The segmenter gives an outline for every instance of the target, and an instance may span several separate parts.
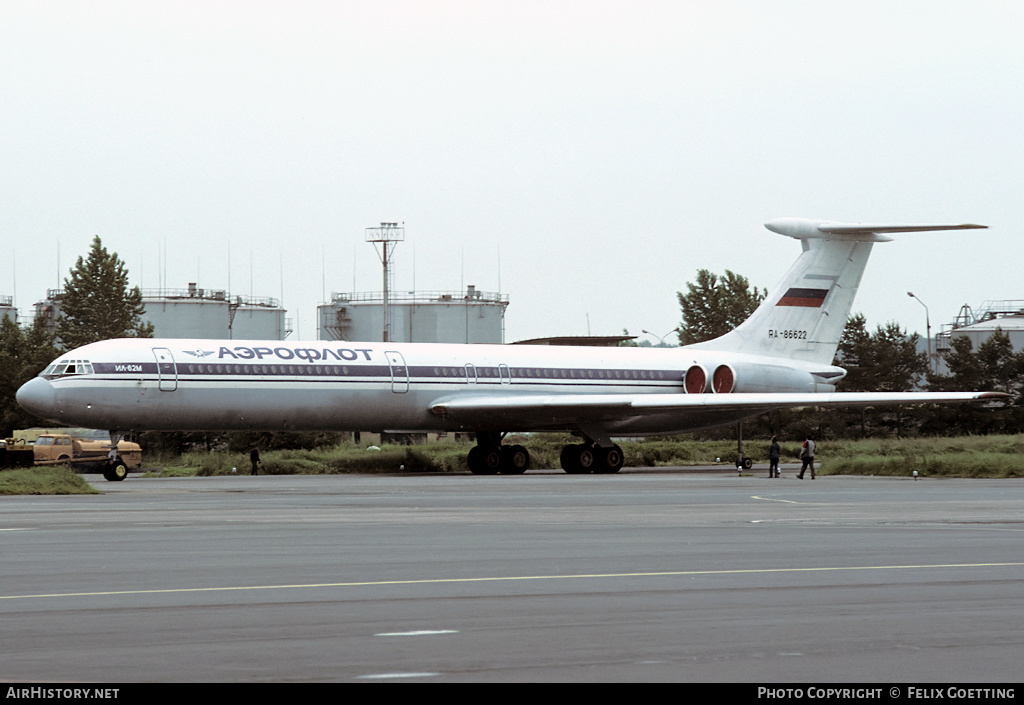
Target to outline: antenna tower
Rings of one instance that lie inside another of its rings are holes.
[[[379,227],[370,227],[365,229],[365,241],[373,243],[383,266],[383,342],[390,342],[390,325],[391,321],[389,303],[392,280],[392,270],[391,265],[393,252],[396,244],[405,240],[404,223],[400,224],[396,222],[381,222]]]

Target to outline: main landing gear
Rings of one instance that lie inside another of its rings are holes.
[[[515,475],[524,473],[529,467],[530,457],[526,448],[520,445],[505,446],[501,442],[503,434],[491,432],[477,432],[477,445],[470,450],[467,460],[470,472],[479,475]],[[603,447],[591,441],[578,444],[570,444],[563,447],[560,456],[561,467],[569,474],[609,474],[616,473],[622,468],[624,461],[623,451],[619,446],[613,444]]]
[[[471,473],[481,475],[503,474],[507,475],[522,474],[528,469],[530,458],[527,449],[520,445],[505,446],[501,444],[501,434],[480,431],[477,435],[477,445],[472,448],[468,454],[467,461]]]
[[[617,473],[624,464],[624,456],[620,447],[616,445],[604,448],[592,443],[583,443],[581,444],[572,444],[564,446],[561,452],[560,459],[561,466],[566,473],[573,474],[608,474]]]

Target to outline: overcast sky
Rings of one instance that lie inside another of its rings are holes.
[[[836,3],[815,1],[373,0],[318,2],[0,1],[0,295],[14,295],[23,315],[60,282],[96,234],[128,263],[133,282],[145,288],[198,286],[280,298],[299,328],[291,339],[316,338],[315,309],[332,292],[380,290],[380,264],[363,231],[381,221],[405,222],[407,240],[396,250],[395,281],[398,290],[458,290],[468,284],[509,295],[505,340],[551,335],[668,333],[680,320],[676,295],[700,268],[745,274],[755,286],[772,288],[799,252],[799,242],[765,231],[762,223],[779,215],[866,222],[976,222],[988,231],[907,234],[875,248],[855,304],[873,326],[892,320],[924,333],[924,309],[905,294],[910,289],[929,306],[933,328],[987,299],[1024,299],[1024,2],[994,0]]]

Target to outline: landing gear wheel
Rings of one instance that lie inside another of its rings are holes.
[[[742,468],[748,470],[752,468],[753,464],[753,460],[750,458],[744,458],[742,461]]]
[[[119,459],[108,464],[104,469],[103,474],[106,480],[111,481],[122,481],[128,476],[128,470],[126,465],[123,460]]]
[[[498,447],[484,446],[477,445],[470,450],[467,458],[467,462],[470,472],[479,475],[496,475],[501,467],[501,454]]]
[[[610,474],[617,473],[622,467],[624,463],[624,455],[620,447],[616,445],[610,448],[598,449],[598,461],[593,472],[605,474]]]
[[[597,455],[592,447],[582,444],[577,447],[576,462],[584,473],[588,473],[593,471],[597,464]]]
[[[526,448],[520,445],[502,446],[500,452],[501,459],[500,470],[501,474],[522,474],[529,468],[529,454]]]
[[[566,473],[573,474],[586,474],[592,472],[597,464],[597,458],[594,448],[586,444],[576,444],[563,447],[560,458],[561,466]]]

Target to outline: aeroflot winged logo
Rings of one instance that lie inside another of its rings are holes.
[[[214,355],[214,351],[208,351],[200,349],[195,349],[197,350],[191,351],[187,350],[182,352],[186,354],[199,358],[204,358],[210,355]]]
[[[794,287],[787,290],[785,294],[781,297],[776,306],[802,307],[820,308],[821,307],[828,293],[829,289],[805,288],[798,288]]]

